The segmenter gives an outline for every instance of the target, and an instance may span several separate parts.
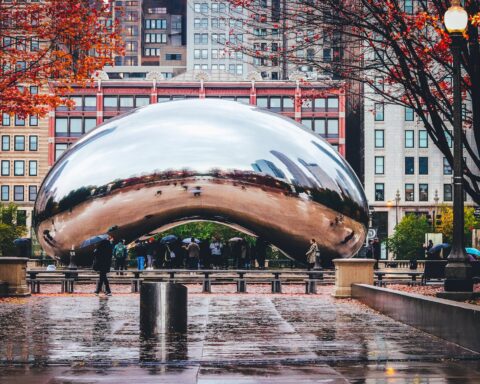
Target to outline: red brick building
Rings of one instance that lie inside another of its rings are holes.
[[[188,80],[188,73],[169,80],[125,80],[119,79],[98,80],[92,88],[75,89],[71,97],[76,102],[76,108],[71,110],[61,107],[51,113],[49,121],[49,166],[53,163],[65,149],[82,135],[108,119],[126,112],[131,109],[153,103],[188,98],[220,98],[259,106],[296,120],[323,137],[344,156],[346,152],[345,145],[345,91],[341,82],[311,82],[307,84],[300,81],[224,80],[209,81],[207,76],[196,75],[205,80]]]

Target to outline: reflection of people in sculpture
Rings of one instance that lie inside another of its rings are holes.
[[[310,241],[310,246],[307,252],[306,253],[307,260],[308,270],[310,270],[314,267],[317,255],[318,252],[319,254],[318,244],[317,244],[315,239],[313,237]]]
[[[255,245],[255,256],[258,264],[258,268],[261,269],[265,269],[265,264],[267,248],[267,244],[262,238],[258,238]]]
[[[196,242],[195,241],[194,237],[191,237],[191,241],[189,245],[187,247],[188,259],[187,264],[188,262],[188,269],[198,269],[198,264],[200,252],[200,248]]]

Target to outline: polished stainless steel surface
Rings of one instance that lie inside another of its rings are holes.
[[[321,138],[290,119],[252,106],[216,99],[192,99],[151,105],[107,121],[83,137],[60,158],[45,178],[37,198],[34,218],[38,239],[48,254],[64,260],[73,246],[82,257],[79,245],[89,237],[109,231],[115,237],[132,241],[145,233],[193,220],[210,220],[242,227],[264,238],[292,257],[304,261],[310,238],[316,238],[324,255],[330,257],[349,257],[356,253],[365,240],[368,208],[362,186],[354,173],[341,156]]]

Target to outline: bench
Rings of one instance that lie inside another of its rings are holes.
[[[422,285],[426,285],[428,281],[433,280],[445,280],[445,268],[448,262],[447,260],[426,260],[425,263],[424,273],[422,279]]]
[[[374,271],[374,273],[377,279],[376,284],[378,286],[386,286],[386,282],[383,277],[389,276],[393,276],[397,277],[402,276],[409,276],[410,280],[409,284],[412,285],[416,283],[417,281],[417,277],[419,276],[423,276],[423,272],[413,271]]]

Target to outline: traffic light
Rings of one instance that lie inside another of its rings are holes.
[[[437,214],[436,217],[436,227],[441,227],[442,225],[442,216],[441,214]]]

